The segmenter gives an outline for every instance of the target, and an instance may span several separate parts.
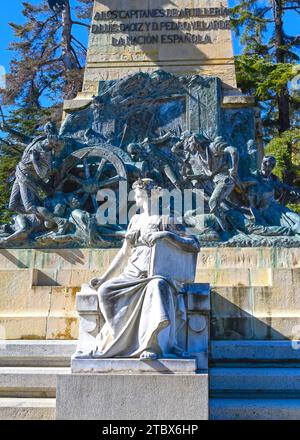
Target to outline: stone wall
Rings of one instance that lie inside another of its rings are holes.
[[[299,338],[300,328],[300,249],[266,248],[203,248],[198,257],[196,282],[209,282],[212,287],[212,339],[277,340]],[[115,254],[117,250],[27,250],[1,249],[0,254],[0,339],[76,339],[78,335],[78,324],[75,308],[75,297],[82,283],[103,272]]]

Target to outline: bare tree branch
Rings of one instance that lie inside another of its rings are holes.
[[[72,37],[71,35],[72,40],[76,41],[82,48],[85,52],[87,52],[87,48],[77,39],[72,35]]]
[[[91,26],[85,23],[77,21],[72,21],[72,24],[83,26],[88,28],[89,30]]]

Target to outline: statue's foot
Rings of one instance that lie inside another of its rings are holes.
[[[158,354],[154,352],[149,350],[146,350],[141,353],[140,358],[142,360],[154,360],[159,358]]]
[[[93,351],[85,352],[79,351],[75,353],[72,357],[72,359],[92,359],[93,357]]]

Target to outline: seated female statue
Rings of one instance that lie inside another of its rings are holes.
[[[159,357],[167,357],[171,354],[177,356],[183,356],[183,350],[178,347],[176,339],[176,313],[178,313],[176,290],[173,281],[162,276],[150,276],[149,272],[152,246],[159,240],[167,240],[187,252],[199,252],[200,246],[196,238],[188,235],[181,229],[177,227],[174,221],[168,216],[151,215],[151,197],[159,197],[161,189],[150,179],[141,179],[134,183],[136,206],[142,209],[142,213],[134,215],[130,222],[123,245],[105,273],[101,278],[95,278],[89,283],[98,293],[100,309],[105,321],[104,325],[97,338],[97,345],[91,357],[100,358],[127,357],[138,357],[142,359],[155,359]],[[120,277],[114,277],[125,260],[127,264]]]

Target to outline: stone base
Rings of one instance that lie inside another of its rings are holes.
[[[108,373],[117,374],[141,374],[148,373],[152,374],[155,373],[178,374],[194,374],[197,368],[196,363],[196,359],[167,359],[147,360],[118,358],[110,359],[79,359],[73,358],[71,364],[71,369],[73,373],[93,373],[110,374]]]
[[[58,376],[56,416],[57,420],[208,420],[208,374],[67,374]]]

